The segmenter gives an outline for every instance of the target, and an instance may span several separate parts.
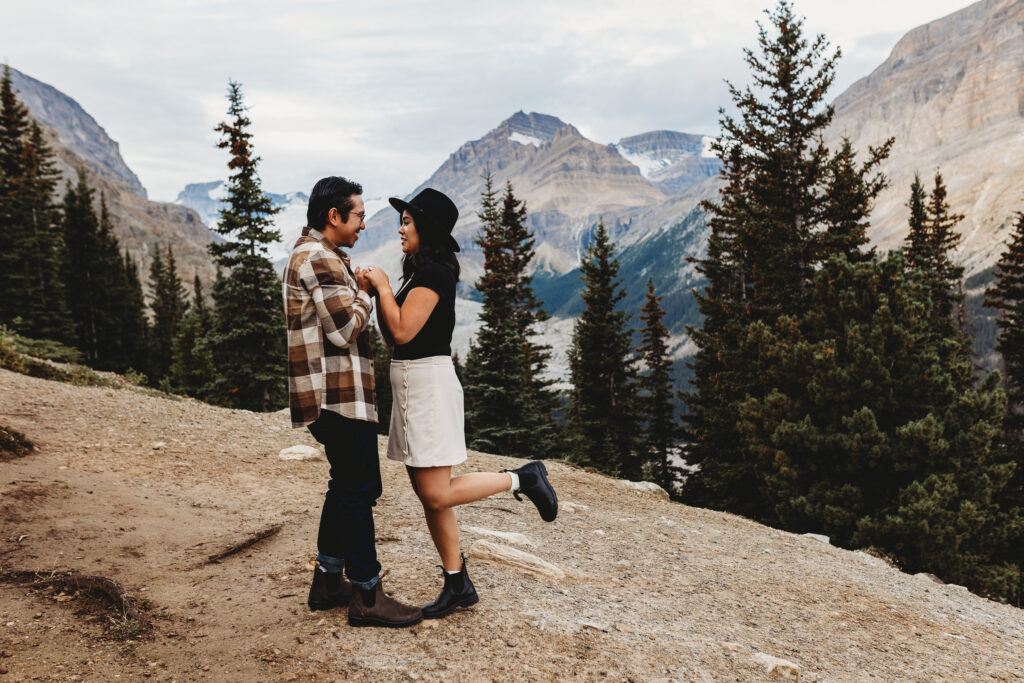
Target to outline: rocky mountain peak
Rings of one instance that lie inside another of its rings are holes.
[[[707,136],[667,130],[657,130],[623,138],[612,145],[624,154],[641,154],[646,156],[662,158],[672,162],[685,157],[701,156],[706,153],[706,144]]]
[[[549,142],[558,132],[569,125],[554,116],[533,112],[528,114],[520,110],[504,121],[491,133],[497,136],[507,138],[522,144],[532,144],[536,146],[545,142]]]
[[[121,157],[118,143],[111,139],[104,129],[72,98],[53,87],[11,68],[12,84],[18,96],[35,119],[56,132],[61,143],[84,160],[94,172],[103,177],[119,179],[125,183],[137,194],[143,198],[147,197],[146,191],[138,178]]]

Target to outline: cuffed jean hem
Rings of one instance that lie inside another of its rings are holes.
[[[355,587],[363,591],[370,591],[376,586],[381,576],[378,574],[368,581],[359,581],[355,580],[350,577],[349,578],[350,583]]]
[[[328,573],[339,573],[343,571],[345,566],[345,562],[343,558],[338,558],[322,554],[318,554],[315,561]]]
[[[345,567],[345,561],[344,559],[322,554],[318,554],[316,558],[317,563],[328,573],[339,573],[343,571]],[[353,580],[351,576],[347,577],[353,585],[365,591],[372,590],[379,581],[380,575],[376,574],[371,579],[364,581]]]

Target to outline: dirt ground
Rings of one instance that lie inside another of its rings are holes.
[[[283,460],[277,454],[291,445],[316,445],[306,430],[291,430],[285,414],[256,414],[107,388],[83,388],[0,371],[0,424],[24,433],[38,448],[28,456],[0,463],[0,681],[160,681],[503,680],[772,680],[761,653],[791,661],[803,681],[1024,681],[1024,611],[972,595],[964,589],[901,573],[878,559],[724,514],[676,504],[608,478],[551,462],[550,476],[565,506],[554,523],[542,523],[532,506],[504,494],[458,509],[469,568],[482,600],[470,610],[404,630],[348,627],[345,608],[311,614],[305,604],[327,467],[325,459]],[[385,492],[376,509],[378,548],[388,592],[418,605],[433,600],[440,586],[438,561],[402,465],[381,458]],[[118,581],[149,616],[148,630],[122,618],[102,594],[61,586],[33,587],[19,571],[94,574]],[[565,571],[561,580],[478,555],[479,541],[530,553]],[[276,523],[281,532],[216,564],[203,564],[206,558]],[[457,471],[493,470],[517,464],[511,459],[475,453]],[[491,532],[518,532],[525,537],[502,538]]]

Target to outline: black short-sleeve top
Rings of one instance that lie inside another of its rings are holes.
[[[456,282],[454,274],[448,267],[440,263],[429,263],[419,268],[407,283],[401,287],[396,298],[397,305],[401,306],[412,289],[419,287],[429,288],[438,294],[439,300],[424,325],[414,338],[407,343],[395,346],[393,358],[399,360],[412,360],[434,356],[451,356],[451,343],[455,322],[455,304]]]

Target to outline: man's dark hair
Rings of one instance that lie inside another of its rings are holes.
[[[353,196],[362,194],[363,190],[362,186],[343,177],[331,176],[320,179],[314,186],[309,197],[307,212],[307,225],[320,231],[326,225],[328,214],[331,208],[336,208],[344,221],[348,220],[350,212],[354,206]]]

